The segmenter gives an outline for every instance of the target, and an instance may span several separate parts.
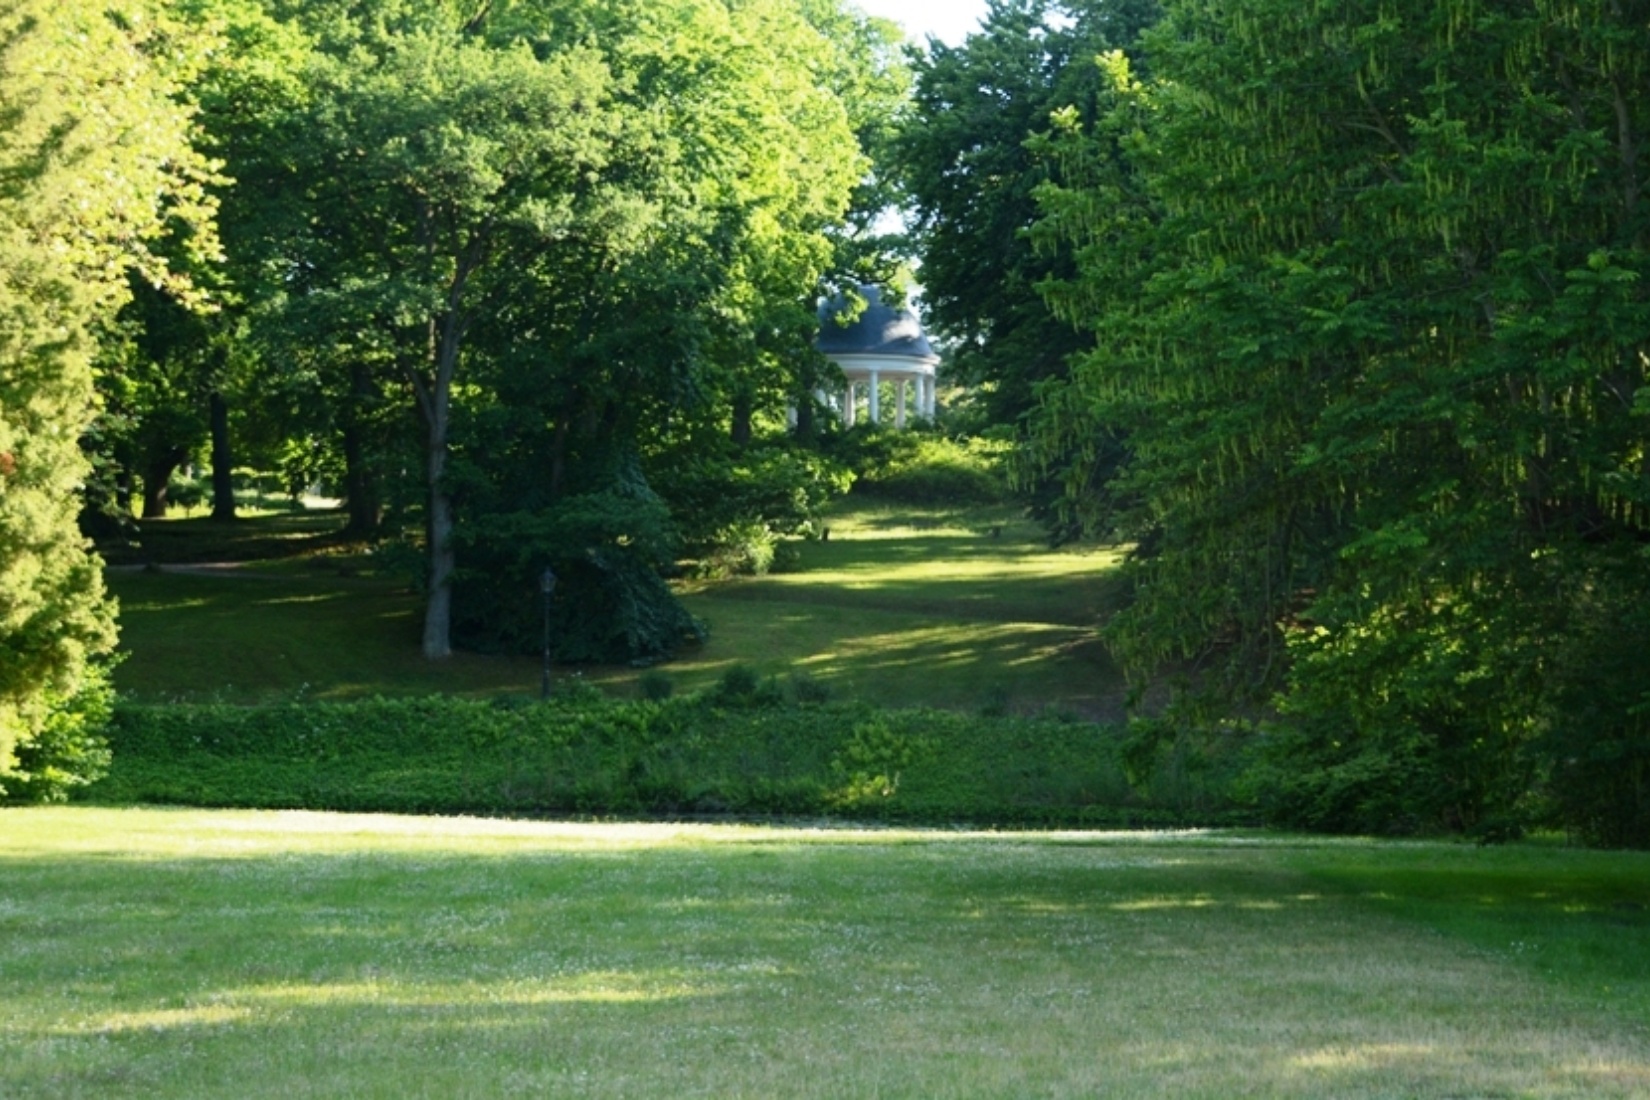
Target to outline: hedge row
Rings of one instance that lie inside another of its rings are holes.
[[[119,706],[109,732],[115,758],[110,773],[81,797],[96,802],[457,814],[644,816],[825,816],[894,822],[1023,825],[1214,825],[1247,821],[1228,793],[1240,761],[1166,744],[1153,768],[1141,770],[1138,746],[1126,728],[1050,718],[989,717],[934,710],[884,710],[858,704],[741,703],[700,696],[656,701],[491,702],[438,697],[248,708],[225,705]]]

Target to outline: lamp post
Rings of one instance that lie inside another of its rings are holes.
[[[551,602],[557,582],[557,578],[552,569],[546,565],[540,578],[540,590],[542,598],[543,622],[543,641],[542,652],[543,656],[541,686],[541,699],[549,700],[551,693],[551,649],[550,616]]]

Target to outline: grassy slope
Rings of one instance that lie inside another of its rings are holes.
[[[1621,1097],[1650,1095],[1650,857],[1640,854],[1256,840],[1243,837],[833,832],[691,826],[599,826],[290,814],[35,809],[0,811],[0,1096],[387,1096],[1188,1097]],[[1562,968],[1543,965],[1546,944],[1565,944]]]
[[[838,695],[877,702],[964,706],[1003,701],[1030,708],[1050,702],[1097,714],[1114,710],[1120,680],[1089,632],[1105,599],[1113,556],[1047,552],[1038,545],[1034,528],[990,514],[958,517],[932,511],[859,509],[834,519],[831,541],[802,544],[802,572],[696,587],[684,596],[691,610],[712,624],[712,640],[666,667],[682,688],[705,687],[734,663],[753,664],[766,673],[804,672],[831,685]],[[325,699],[434,690],[473,694],[536,691],[539,673],[536,659],[463,656],[434,667],[417,656],[419,600],[396,579],[363,575],[361,558],[313,554],[204,575],[112,570],[109,584],[121,600],[125,662],[116,673],[117,686],[132,699],[213,698],[234,701],[301,694]],[[312,551],[327,547],[325,521],[313,516],[256,521],[225,532],[197,519],[151,526],[143,552],[162,561],[249,560],[289,545]],[[584,669],[578,674],[621,692],[640,675],[632,669]]]

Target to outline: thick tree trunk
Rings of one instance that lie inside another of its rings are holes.
[[[345,534],[357,537],[373,537],[378,533],[382,520],[382,507],[377,491],[376,480],[367,465],[364,432],[358,423],[350,422],[343,427],[343,451],[345,467],[344,486],[348,519]]]
[[[168,485],[171,475],[187,456],[182,451],[168,451],[151,459],[144,467],[143,505],[141,519],[160,519],[166,516],[168,500]]]
[[[210,400],[212,488],[213,494],[212,519],[220,521],[233,521],[236,517],[232,472],[233,466],[229,427],[229,412],[227,403],[220,393],[212,392]]]

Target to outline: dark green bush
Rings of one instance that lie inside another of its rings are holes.
[[[798,704],[822,704],[828,702],[831,696],[831,689],[825,682],[805,672],[792,672],[788,677],[791,700]]]
[[[647,671],[638,679],[638,691],[641,698],[656,701],[669,698],[674,694],[675,684],[671,677],[665,672],[656,669]]]
[[[551,643],[559,661],[637,661],[661,657],[704,637],[704,627],[686,612],[659,573],[672,558],[675,538],[664,504],[645,494],[608,491],[567,498],[542,511],[487,514],[463,523],[455,535],[461,568],[454,586],[453,638],[462,647],[483,652],[537,652],[543,643],[543,627],[539,577],[548,565],[559,577],[551,607]]]
[[[1629,558],[1608,572],[1601,571],[1574,601],[1573,617],[1548,669],[1550,700],[1544,734],[1532,748],[1545,766],[1546,823],[1562,826],[1588,843],[1608,847],[1650,848],[1650,679],[1645,672],[1650,643],[1650,573]]]
[[[111,772],[86,795],[97,801],[426,813],[649,815],[835,815],[865,820],[1040,825],[1149,825],[1238,823],[1247,819],[1226,793],[1235,770],[1227,761],[1144,790],[1130,784],[1119,761],[1124,732],[1113,726],[1037,718],[988,718],[946,711],[882,710],[858,704],[785,705],[772,681],[740,674],[727,686],[699,696],[632,702],[583,698],[493,703],[446,697],[248,708],[219,705],[118,707],[110,734],[116,754]]]

